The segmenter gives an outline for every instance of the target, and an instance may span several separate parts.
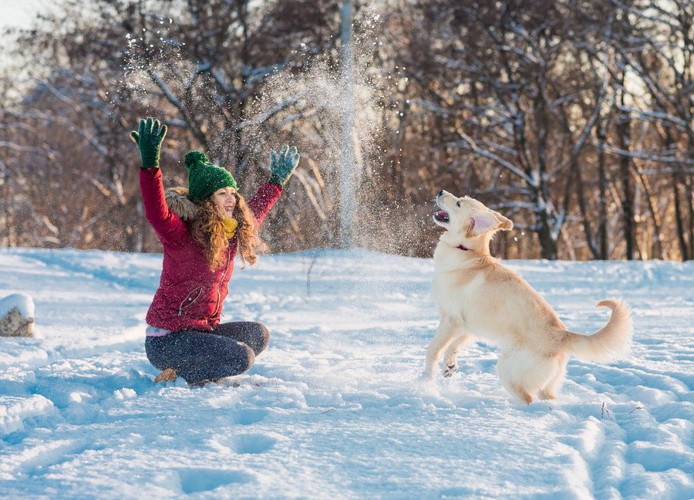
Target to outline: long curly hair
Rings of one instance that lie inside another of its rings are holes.
[[[197,215],[191,222],[191,233],[194,239],[203,246],[211,270],[218,269],[226,264],[226,253],[229,243],[224,230],[224,217],[217,208],[211,196],[198,203],[199,209]],[[236,193],[236,205],[232,216],[237,220],[238,224],[234,238],[238,238],[238,252],[241,257],[244,268],[246,263],[253,265],[257,260],[257,252],[264,249],[264,245],[259,236],[257,229],[257,221],[242,195]]]

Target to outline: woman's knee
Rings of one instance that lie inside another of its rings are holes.
[[[269,344],[270,338],[270,331],[265,325],[261,323],[257,323],[259,328],[259,344],[257,349],[255,348],[253,349],[256,355],[259,354],[265,350]]]
[[[196,360],[180,368],[180,375],[189,383],[195,383],[239,375],[249,370],[255,361],[255,355],[252,349],[246,344],[230,340],[233,344],[220,349],[215,356],[208,355],[200,357]]]
[[[252,348],[256,356],[266,349],[269,343],[270,337],[269,329],[263,323],[246,321],[247,322],[235,322],[220,324],[213,333],[236,340],[249,346]]]
[[[241,328],[241,333],[237,336],[235,336],[236,340],[247,345],[252,349],[255,356],[256,356],[265,350],[269,344],[270,336],[269,329],[264,324],[257,322],[246,322],[240,324]]]
[[[240,359],[232,359],[232,365],[235,365],[238,369],[240,374],[241,373],[248,371],[254,363],[255,359],[255,353],[253,349],[249,346],[240,342],[240,346],[243,348],[243,352],[239,358]]]
[[[255,352],[251,347],[244,343],[235,341],[230,341],[234,344],[228,345],[223,353],[222,357],[219,361],[219,369],[227,373],[225,376],[231,376],[246,372],[254,364],[255,358]]]

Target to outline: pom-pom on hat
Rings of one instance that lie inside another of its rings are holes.
[[[225,187],[231,187],[237,190],[237,184],[233,177],[229,171],[214,164],[209,161],[205,154],[197,151],[190,151],[184,157],[184,163],[189,172],[188,177],[189,188],[188,189],[188,196],[191,201],[202,201],[218,190]]]

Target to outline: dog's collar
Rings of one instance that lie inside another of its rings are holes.
[[[464,251],[470,251],[470,249],[461,244],[462,245],[458,245],[457,248]]]

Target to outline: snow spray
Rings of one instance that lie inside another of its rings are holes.
[[[244,141],[243,164],[223,163],[236,174],[252,162],[266,169],[268,152],[287,142],[297,146],[303,157],[291,187],[309,197],[323,224],[316,228],[324,247],[381,249],[387,251],[390,239],[364,227],[378,228],[379,219],[388,216],[371,202],[370,185],[382,190],[377,178],[388,151],[379,148],[385,133],[397,119],[397,106],[389,90],[403,79],[398,73],[405,68],[389,70],[375,63],[383,43],[379,40],[383,18],[379,11],[387,8],[387,2],[373,2],[359,10],[357,20],[353,19],[352,2],[345,1],[340,12],[342,21],[339,64],[334,53],[319,54],[305,44],[300,44],[291,52],[291,63],[302,67],[298,72],[280,66],[262,77],[262,84],[246,104],[244,120],[234,126],[242,130]],[[153,29],[126,36],[127,48],[123,82],[123,101],[135,99],[152,114],[157,114],[162,98],[169,100],[179,97],[204,70],[183,56],[184,44],[177,35],[176,21],[164,16]],[[213,136],[208,148],[222,150],[233,130],[225,129]],[[216,85],[211,80],[203,85]]]

